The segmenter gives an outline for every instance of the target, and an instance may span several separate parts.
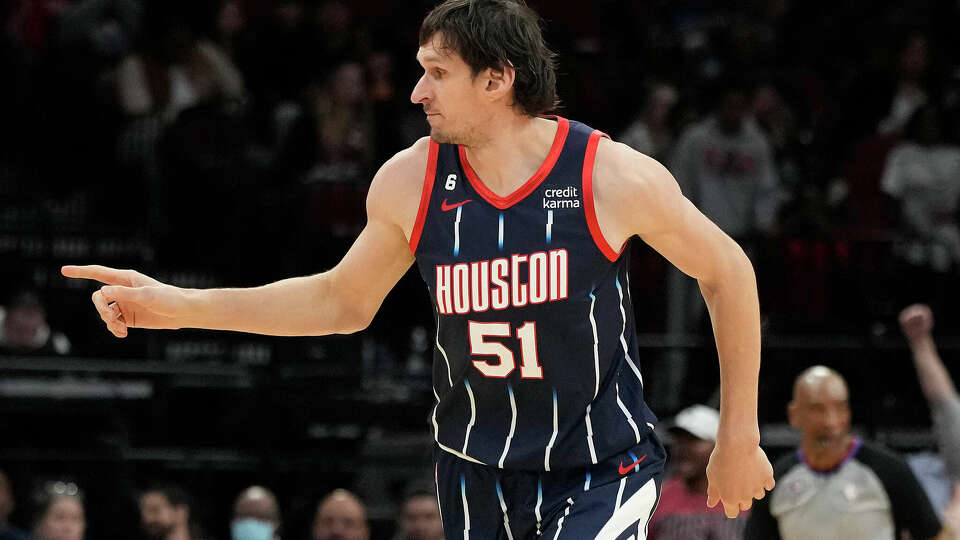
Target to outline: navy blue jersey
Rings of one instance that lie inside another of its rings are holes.
[[[424,187],[410,245],[433,301],[437,327],[432,380],[437,401],[431,419],[435,440],[442,449],[477,462],[508,469],[549,470],[594,464],[636,445],[651,430],[655,417],[644,402],[626,255],[611,248],[600,234],[593,205],[592,174],[597,145],[603,134],[577,122],[556,118],[558,129],[552,148],[538,172],[507,198],[495,195],[477,178],[461,146],[431,142]]]

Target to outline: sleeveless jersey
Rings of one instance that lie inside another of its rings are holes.
[[[611,248],[601,235],[594,210],[592,187],[593,163],[601,133],[578,122],[556,117],[558,129],[548,156],[535,175],[508,197],[497,196],[480,181],[468,162],[463,147],[430,141],[427,169],[419,209],[410,244],[433,301],[437,324],[432,380],[437,401],[430,418],[436,443],[443,449],[469,460],[506,469],[543,470],[588,466],[636,445],[652,429],[655,417],[644,402],[633,310],[629,291],[628,256]]]

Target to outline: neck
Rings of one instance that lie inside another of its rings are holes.
[[[813,468],[822,471],[829,470],[837,466],[847,455],[853,442],[853,435],[847,434],[836,443],[823,447],[814,440],[809,441],[805,440],[802,445],[803,451],[807,464]]]
[[[555,121],[512,113],[491,123],[496,126],[496,132],[481,138],[482,142],[465,147],[468,159],[476,174],[490,190],[501,196],[505,196],[518,188],[537,171],[549,153],[559,126]]]

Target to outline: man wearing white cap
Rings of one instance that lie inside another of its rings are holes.
[[[648,540],[740,540],[745,520],[729,520],[718,507],[712,509],[707,506],[707,483],[706,468],[715,445],[719,422],[719,413],[715,409],[702,405],[693,405],[679,412],[669,425],[670,441],[670,478],[663,486],[659,504],[649,526]]]

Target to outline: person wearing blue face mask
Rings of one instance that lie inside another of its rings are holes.
[[[234,506],[234,516],[231,525],[231,540],[279,540],[280,513],[275,495],[268,489],[258,486],[252,486],[243,491],[236,500]]]

